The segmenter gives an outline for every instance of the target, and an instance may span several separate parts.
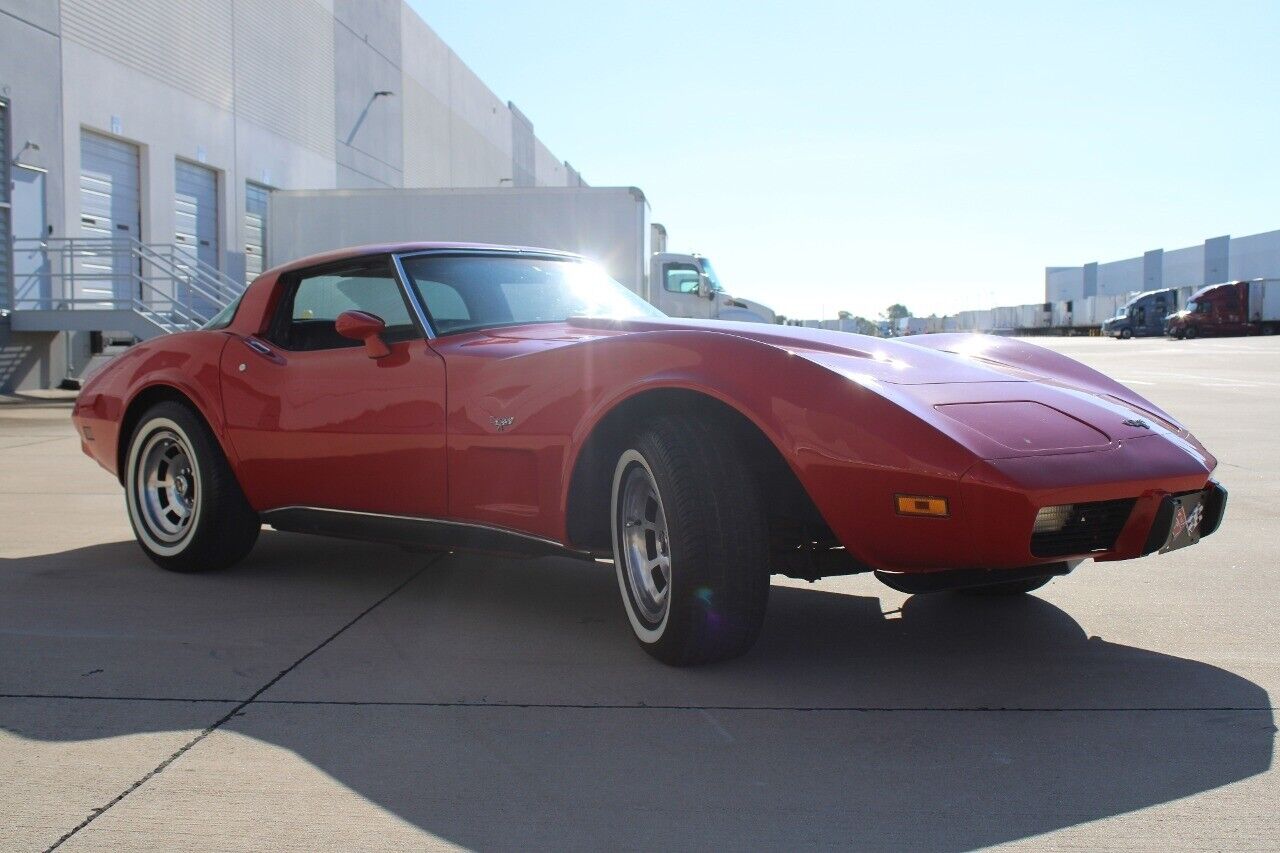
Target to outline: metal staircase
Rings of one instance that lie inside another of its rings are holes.
[[[14,331],[121,331],[143,340],[166,334],[200,327],[241,294],[245,286],[195,257],[188,249],[171,244],[144,243],[129,237],[112,238],[57,238],[13,241],[14,288],[10,321]]]

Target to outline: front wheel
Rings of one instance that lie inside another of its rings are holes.
[[[1194,339],[1198,337],[1198,331],[1197,327],[1193,326],[1186,327],[1185,334],[1185,339]]]
[[[1132,338],[1132,332],[1129,328],[1124,328],[1119,332],[1119,337],[1126,340]]]
[[[754,644],[762,625],[769,592],[767,520],[757,484],[739,452],[707,424],[674,416],[656,418],[641,429],[619,457],[613,475],[611,509],[615,564],[623,605],[635,636],[647,653],[666,663],[679,666],[725,660],[745,653]]]
[[[128,514],[137,539],[144,552],[154,563],[170,571],[195,572],[227,567],[243,558],[255,544],[262,523],[248,504],[214,436],[198,415],[180,402],[161,402],[145,412],[131,436],[124,475]]]

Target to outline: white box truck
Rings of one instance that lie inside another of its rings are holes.
[[[777,315],[764,305],[731,295],[722,288],[711,262],[702,255],[665,252],[666,229],[650,221],[650,207],[643,193],[635,187],[539,187],[535,188],[372,189],[276,191],[271,194],[268,234],[270,263],[278,264],[319,252],[356,245],[415,241],[484,243],[554,249],[580,254],[600,263],[611,276],[670,316],[775,323]]]

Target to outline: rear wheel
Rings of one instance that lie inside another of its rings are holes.
[[[247,502],[214,436],[199,416],[183,404],[170,401],[157,404],[143,414],[129,442],[124,481],[129,518],[140,546],[152,561],[169,571],[194,572],[224,568],[239,561],[252,549],[260,530],[260,519]]]
[[[1028,593],[1047,585],[1053,576],[1025,578],[1017,581],[963,588],[956,591],[967,595],[984,596],[1013,596]]]
[[[769,592],[767,521],[757,483],[736,449],[705,424],[673,416],[654,419],[641,429],[618,458],[613,477],[611,508],[615,564],[624,608],[639,644],[654,657],[673,666],[722,661],[745,653],[755,641],[761,629]]]

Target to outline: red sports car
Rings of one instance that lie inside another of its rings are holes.
[[[84,449],[124,485],[129,517],[143,551],[162,568],[192,572],[229,566],[250,552],[261,526],[446,549],[613,559],[626,614],[642,647],[664,662],[682,664],[728,658],[748,650],[762,625],[772,572],[806,579],[868,571],[895,589],[913,593],[955,588],[1002,594],[1033,590],[1085,560],[1129,559],[1194,543],[1217,529],[1227,493],[1210,478],[1217,462],[1174,418],[1115,381],[1052,351],[1007,338],[933,334],[896,342],[813,329],[667,318],[580,257],[552,251],[470,245],[410,244],[365,247],[313,257],[266,272],[205,328],[148,341],[120,355],[86,384],[73,411]]]

